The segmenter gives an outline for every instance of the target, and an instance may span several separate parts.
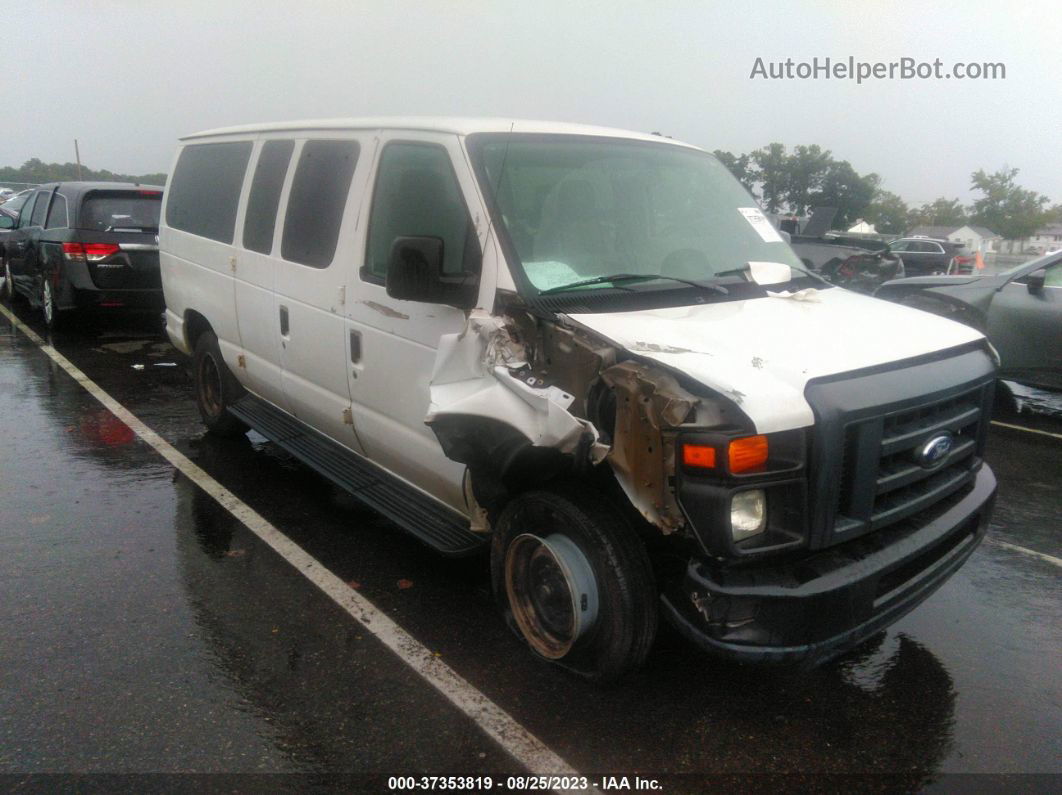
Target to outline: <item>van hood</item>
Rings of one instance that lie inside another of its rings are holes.
[[[806,384],[813,379],[903,360],[951,348],[983,338],[979,331],[929,313],[836,288],[803,290],[797,293],[772,293],[756,299],[617,313],[571,314],[571,320],[640,357],[654,360],[684,374],[733,400],[750,418],[760,434],[813,425],[813,411],[803,396]]]

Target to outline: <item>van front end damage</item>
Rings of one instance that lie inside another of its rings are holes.
[[[473,311],[463,333],[443,338],[431,384],[431,409],[427,419],[449,457],[468,466],[472,513],[487,512],[473,528],[484,531],[512,496],[554,479],[582,479],[626,495],[631,505],[660,535],[657,576],[664,614],[700,647],[714,654],[746,661],[822,662],[846,650],[914,608],[961,566],[984,536],[995,492],[995,479],[982,457],[994,368],[982,345],[973,343],[923,361],[814,381],[800,395],[814,406],[820,421],[811,426],[761,429],[737,400],[638,350],[613,343],[565,315],[545,317],[515,309],[502,317]],[[910,456],[942,433],[955,443],[950,454],[931,466]],[[740,457],[758,449],[762,456],[752,461]]]
[[[723,416],[712,404],[686,390],[665,369],[624,357],[626,353],[573,326],[518,311],[503,317],[474,310],[463,332],[442,338],[430,386],[430,409],[425,421],[434,431],[448,457],[469,467],[472,494],[477,504],[493,512],[515,491],[566,473],[582,474],[607,461],[618,483],[643,518],[666,534],[685,526],[685,519],[674,495],[675,433],[677,428],[715,426]]]

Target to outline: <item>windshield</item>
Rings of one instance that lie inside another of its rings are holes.
[[[800,261],[765,218],[749,194],[713,156],[675,145],[573,136],[504,135],[475,135],[469,143],[486,196],[496,211],[494,220],[505,227],[520,273],[513,273],[523,292],[538,294],[611,274],[624,274],[623,288],[606,280],[576,289],[631,289],[630,274],[651,276],[707,282],[744,280],[742,270],[748,262],[778,262],[799,269]]]

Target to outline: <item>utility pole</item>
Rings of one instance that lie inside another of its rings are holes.
[[[82,170],[79,152],[78,140],[75,137],[74,141],[75,145],[75,154],[77,163],[78,175],[78,181],[82,181]]]

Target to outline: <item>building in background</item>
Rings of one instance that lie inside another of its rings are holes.
[[[968,225],[956,226],[939,226],[919,225],[910,230],[905,237],[912,237],[921,236],[938,239],[943,239],[953,243],[964,245],[971,253],[979,252],[983,255],[995,253],[999,244],[1002,240],[1001,236],[984,227]]]

